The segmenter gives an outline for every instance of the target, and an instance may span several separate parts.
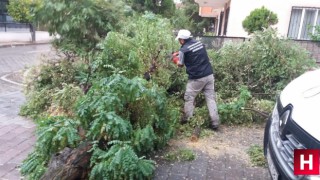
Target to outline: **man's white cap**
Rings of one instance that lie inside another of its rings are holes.
[[[192,38],[191,33],[190,31],[185,29],[180,29],[182,30],[179,30],[177,37],[176,36],[175,40],[182,39],[189,39],[191,36]]]

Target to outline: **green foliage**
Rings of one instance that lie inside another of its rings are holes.
[[[142,157],[138,157],[132,148],[128,143],[120,141],[112,141],[108,143],[113,146],[107,151],[99,149],[96,145],[93,149],[93,155],[91,159],[91,165],[93,166],[91,172],[90,179],[117,179],[121,180],[128,179],[132,180],[137,179],[144,179],[148,178],[149,179],[152,175],[155,168],[154,166],[154,162],[150,160],[146,160]]]
[[[30,154],[28,156],[23,162],[21,166],[21,173],[27,176],[28,179],[39,179],[45,173],[47,164],[51,155],[66,147],[76,147],[81,139],[78,134],[77,129],[80,123],[78,121],[64,117],[56,117],[52,117],[38,120],[39,126],[37,130],[37,142],[35,146],[35,150]]]
[[[139,78],[128,79],[121,75],[113,75],[100,81],[100,83],[95,84],[84,99],[80,103],[78,110],[78,113],[81,119],[83,125],[88,131],[87,137],[93,140],[99,140],[103,139],[108,141],[113,140],[119,140],[126,141],[133,140],[136,152],[146,152],[151,150],[155,147],[163,147],[172,135],[174,130],[172,125],[175,121],[178,115],[176,109],[170,109],[166,106],[166,102],[163,90],[156,86],[149,88],[146,87],[146,81]]]
[[[255,122],[265,122],[266,118],[263,114],[268,115],[272,112],[275,102],[274,100],[261,99],[257,98],[252,98],[248,103],[247,108],[249,109],[244,109],[247,111],[251,111],[252,119]]]
[[[34,13],[33,11],[41,6],[42,2],[41,0],[9,0],[9,4],[7,5],[8,13],[14,20],[18,22],[29,23],[33,21],[34,19]]]
[[[27,88],[27,103],[22,110],[27,115],[34,115],[39,119],[37,122],[39,127],[37,143],[34,153],[23,163],[25,167],[36,167],[29,170],[23,170],[26,176],[38,179],[44,171],[51,155],[66,147],[74,148],[78,146],[81,133],[81,140],[95,143],[90,170],[91,179],[143,179],[150,178],[154,169],[154,162],[141,157],[164,146],[173,135],[176,122],[179,117],[179,108],[173,100],[168,100],[166,91],[171,88],[170,94],[176,99],[175,93],[180,91],[181,86],[172,88],[171,80],[180,85],[183,70],[177,70],[173,63],[168,60],[168,55],[174,47],[170,21],[150,13],[130,18],[126,25],[121,27],[119,23],[124,18],[121,9],[126,9],[121,2],[85,0],[74,2],[45,0],[45,4],[37,13],[40,20],[46,22],[51,33],[58,33],[61,37],[57,41],[57,47],[65,53],[65,60],[42,66],[32,71]],[[145,72],[151,71],[151,78],[149,82],[141,78]],[[36,101],[43,96],[43,101]],[[48,17],[55,16],[54,20]]]
[[[261,146],[257,145],[254,145],[250,146],[250,147],[247,152],[250,157],[252,164],[256,166],[260,166],[265,167],[266,165],[266,161],[264,156],[263,149]]]
[[[20,112],[21,115],[28,116],[35,118],[39,117],[39,116],[48,114],[55,115],[64,115],[73,116],[74,107],[77,101],[83,94],[82,90],[76,85],[78,84],[76,79],[77,73],[75,64],[69,61],[63,60],[62,61],[53,63],[44,64],[39,67],[30,69],[26,79],[27,88],[26,86],[25,91],[27,98],[26,103],[21,107]]]
[[[132,78],[136,76],[141,77],[154,65],[156,67],[155,72],[151,73],[152,81],[158,84],[158,85],[167,89],[171,86],[172,82],[181,77],[185,77],[185,73],[181,70],[177,70],[177,68],[169,59],[168,55],[170,55],[174,48],[178,48],[178,43],[174,41],[169,20],[161,18],[151,13],[147,13],[144,15],[139,17],[135,17],[123,28],[121,32],[110,32],[105,39],[100,45],[102,51],[92,65],[97,69],[97,72],[103,74],[100,76],[109,76],[114,73],[120,73],[127,77]]]
[[[175,9],[175,5],[173,0],[130,0],[130,1],[132,8],[138,12],[142,13],[146,11],[148,11],[152,12],[156,14],[160,14],[167,18],[171,17],[174,13]]]
[[[277,35],[275,31],[271,29],[268,29],[262,32],[256,32],[250,41],[246,41],[242,43],[227,44],[217,52],[210,51],[209,55],[213,60],[213,64],[215,68],[216,89],[222,99],[226,99],[234,97],[238,94],[237,88],[243,85],[247,86],[253,97],[257,97],[265,99],[272,99],[276,93],[284,88],[284,86],[310,68],[316,66],[315,60],[311,59],[307,51],[292,42],[292,41],[280,39]]]
[[[203,126],[204,124],[208,125],[209,116],[209,112],[207,107],[208,106],[204,105],[201,107],[197,107],[195,108],[193,117],[190,118],[190,125],[195,128],[196,127]]]
[[[180,9],[176,10],[175,16],[172,18],[173,24],[176,29],[187,29],[191,31],[194,36],[203,34],[203,28],[207,29],[210,25],[210,18],[207,18],[199,16],[199,5],[193,0],[182,0],[183,7]]]
[[[252,11],[249,16],[246,17],[242,24],[243,28],[250,34],[254,32],[255,31],[261,31],[265,28],[267,28],[274,24],[278,23],[278,19],[276,14],[271,11],[267,9],[263,6],[262,8],[259,8]]]
[[[316,41],[320,41],[320,25],[318,25],[314,27],[315,31],[312,35],[311,33],[311,39]]]
[[[62,84],[62,89],[57,89],[56,87],[54,93],[52,96],[52,103],[49,112],[53,110],[62,110],[62,112],[68,115],[73,115],[72,112],[74,111],[75,105],[80,97],[83,96],[83,91],[79,87],[74,85],[75,84]]]
[[[65,117],[59,116],[53,116],[55,117],[44,118],[38,119],[39,127],[37,130],[37,138],[36,150],[37,150],[43,153],[42,154],[46,155],[50,155],[61,150],[66,147],[76,147],[80,139],[79,134],[78,136],[77,128],[80,124],[79,121],[73,119],[69,119]]]
[[[244,112],[243,109],[247,104],[249,100],[251,97],[251,95],[247,87],[243,87],[239,88],[240,94],[234,98],[227,100],[218,103],[218,109],[220,120],[222,123],[233,124],[240,124],[245,123],[252,122],[252,118],[250,112]]]
[[[51,95],[53,94],[53,91],[44,88],[38,91],[34,91],[29,93],[26,98],[27,99],[26,103],[21,106],[19,114],[23,116],[28,116],[33,118],[37,118],[40,114],[44,112],[49,108],[50,104]]]
[[[47,88],[47,89],[62,88],[64,84],[69,84],[76,83],[75,76],[76,78],[77,73],[77,69],[76,64],[72,62],[65,59],[59,60],[61,61],[57,61],[50,59],[47,61],[54,61],[51,63],[44,63],[37,67],[33,67],[33,68],[29,70],[26,80],[25,80],[27,85],[26,90],[27,94],[34,91],[39,91],[39,90]]]
[[[179,126],[178,128],[179,134],[180,135],[179,138],[191,137],[193,134],[195,130],[195,128],[199,127],[201,128],[200,137],[204,137],[210,135],[212,135],[212,130],[206,129],[207,128],[208,128],[210,122],[209,112],[207,106],[205,102],[205,99],[203,99],[203,103],[199,104],[200,105],[196,104],[196,106],[194,110],[193,116],[190,118],[189,119],[187,124]],[[205,96],[201,94],[196,98],[202,99],[202,96]],[[182,106],[184,105],[180,105],[180,107]]]
[[[149,152],[156,148],[163,147],[172,136],[174,131],[173,125],[178,117],[178,113],[177,109],[171,109],[167,105],[163,91],[158,87],[154,85],[148,88],[145,80],[138,78],[128,79],[121,75],[113,75],[94,84],[88,93],[79,104],[78,113],[83,126],[87,131],[86,137],[90,140],[97,140],[108,144],[95,149],[91,162],[92,167],[91,178],[94,179],[103,177],[113,179],[135,179],[150,177],[154,168],[152,161],[144,160],[138,157],[136,154],[144,154]]]
[[[246,41],[242,43],[227,44],[217,52],[211,51],[209,55],[213,61],[213,65],[215,69],[215,88],[218,93],[218,108],[221,121],[227,123],[239,123],[257,121],[261,121],[262,116],[255,116],[253,111],[243,110],[240,108],[246,108],[257,109],[256,103],[266,107],[259,110],[270,114],[272,103],[269,102],[264,104],[264,100],[269,100],[274,101],[276,94],[280,91],[292,80],[310,68],[316,66],[315,60],[311,59],[307,51],[288,40],[284,40],[279,38],[274,30],[268,29],[262,32],[256,32],[250,41]],[[253,96],[244,99],[241,97],[242,91],[237,87],[247,87],[247,91]]]
[[[164,160],[165,159],[169,161],[191,161],[195,159],[196,157],[196,156],[192,150],[188,149],[177,149],[179,150],[175,150],[168,153],[164,156]]]
[[[91,178],[106,177],[113,179],[139,179],[149,177],[152,175],[154,168],[153,162],[142,158],[138,158],[138,154],[144,154],[149,152],[156,148],[163,147],[173,134],[175,120],[178,119],[178,110],[167,106],[165,95],[163,90],[155,85],[148,87],[145,80],[138,78],[128,79],[121,75],[114,75],[96,82],[87,94],[79,103],[78,110],[79,118],[71,119],[57,116],[39,119],[37,133],[38,137],[35,150],[24,163],[23,167],[27,168],[33,166],[31,170],[24,169],[23,172],[30,177],[40,177],[45,170],[45,166],[52,154],[61,150],[65,147],[75,147],[79,144],[80,138],[77,130],[80,126],[86,133],[86,140],[95,142],[99,142],[99,146],[93,149],[94,155],[91,163],[92,167]],[[39,168],[42,170],[40,175],[38,171]]]
[[[86,56],[85,52],[89,52],[93,50],[102,38],[106,36],[109,31],[118,29],[121,27],[120,22],[122,21],[125,14],[126,6],[121,1],[109,0],[80,0],[76,1],[54,0],[56,1],[48,0],[43,0],[43,5],[36,13],[37,20],[48,27],[48,31],[52,34],[58,34],[60,37],[55,42],[63,51],[76,53],[78,55]]]
[[[38,151],[33,151],[33,152],[28,155],[28,156],[23,162],[21,166],[21,170],[20,170],[23,175],[27,175],[27,178],[31,180],[33,180],[40,179],[41,177],[46,171],[47,170],[46,165],[48,160],[46,156],[40,152]]]

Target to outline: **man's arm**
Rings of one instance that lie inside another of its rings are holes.
[[[179,51],[179,60],[177,65],[180,67],[183,67],[184,65],[184,53],[181,51]]]

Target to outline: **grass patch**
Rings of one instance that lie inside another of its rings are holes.
[[[257,145],[252,145],[247,152],[250,157],[251,163],[256,166],[266,167],[266,161],[264,157],[263,150],[263,149],[261,146]]]
[[[180,139],[183,138],[187,137],[187,138],[191,137],[195,129],[195,127],[194,127],[189,124],[184,124],[186,125],[180,125],[180,126],[178,130],[178,136]],[[209,129],[207,128],[209,127],[201,127],[200,139],[201,138],[206,137],[212,135],[213,133],[213,131]]]
[[[167,153],[164,157],[164,159],[168,161],[190,161],[194,160],[196,156],[195,155],[193,151],[189,149],[180,149]]]

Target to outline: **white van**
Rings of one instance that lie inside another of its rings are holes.
[[[312,71],[308,71],[288,84],[281,93],[277,101],[273,111],[265,127],[264,142],[264,151],[268,164],[270,174],[273,180],[283,179],[287,180],[300,179],[320,180],[320,176],[295,176],[293,172],[293,155],[294,149],[320,149],[320,69]]]

